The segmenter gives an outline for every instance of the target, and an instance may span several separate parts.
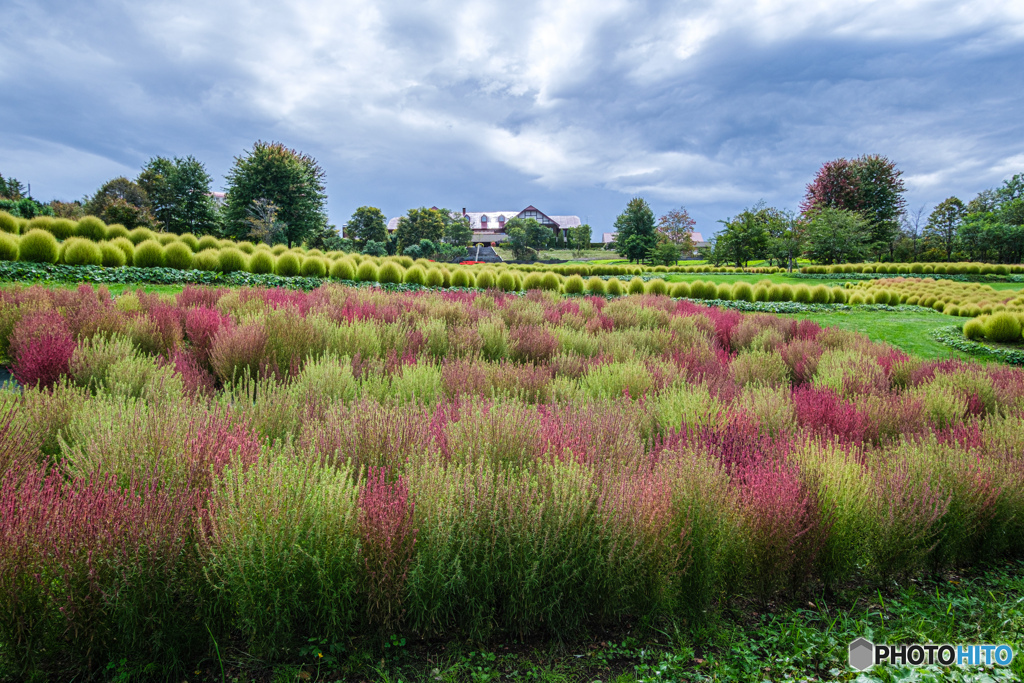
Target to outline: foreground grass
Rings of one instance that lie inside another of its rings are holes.
[[[351,652],[327,640],[313,641],[288,664],[269,666],[227,649],[220,660],[203,661],[185,681],[232,681],[236,683],[307,681],[467,682],[532,681],[555,683],[652,683],[656,681],[730,682],[765,681],[855,681],[863,683],[906,681],[1015,681],[1024,678],[1024,656],[1020,651],[1024,630],[1024,562],[997,564],[969,575],[951,575],[907,583],[887,592],[868,585],[847,588],[828,600],[816,596],[765,610],[733,605],[713,615],[707,623],[693,627],[665,625],[603,635],[593,641],[572,643],[504,642],[482,647],[468,643],[414,644],[393,638],[377,652]],[[847,666],[847,645],[861,635],[877,643],[1007,643],[1015,649],[1015,659],[1011,668],[946,669],[939,667],[878,667],[860,675]],[[112,670],[127,680],[131,672]]]
[[[174,295],[183,291],[185,285],[128,284],[104,284],[111,294],[115,296],[128,292],[135,292],[141,290],[147,293],[154,293],[164,295]],[[51,289],[75,290],[83,284],[88,284],[93,287],[98,287],[92,283],[31,283],[36,286],[40,286]],[[31,286],[30,283],[0,282],[0,290],[7,289],[21,288]]]

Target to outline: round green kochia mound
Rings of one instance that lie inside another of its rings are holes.
[[[165,265],[167,267],[179,270],[189,270],[193,268],[194,259],[193,252],[185,242],[178,241],[172,243],[165,248]]]
[[[418,265],[414,265],[406,270],[403,276],[403,281],[408,284],[424,285],[426,281],[426,274],[422,267]]]
[[[107,238],[107,226],[103,221],[94,216],[86,216],[79,221],[75,230],[77,236],[98,242]]]
[[[215,249],[208,249],[197,253],[193,256],[193,269],[209,272],[219,272],[220,268],[219,250]]]
[[[62,259],[65,264],[79,266],[91,265],[92,266],[101,266],[103,263],[102,252],[99,246],[91,240],[79,237],[73,237],[64,242],[62,250]]]
[[[14,261],[18,260],[19,251],[18,238],[11,234],[4,232],[0,232],[0,261]]]
[[[393,261],[386,261],[381,266],[378,272],[378,281],[381,283],[387,283],[398,284],[404,282],[404,271],[401,265]]]
[[[232,247],[221,249],[218,256],[220,271],[226,273],[245,271],[248,269],[248,257],[241,251]]]
[[[606,284],[606,291],[609,296],[619,296],[623,294],[623,289],[621,281],[615,277],[611,277]]]
[[[300,264],[298,257],[294,253],[288,252],[284,252],[277,258],[276,267],[276,274],[282,276],[291,277],[299,274]]]
[[[149,240],[147,239],[140,242],[136,245],[133,258],[133,266],[145,268],[149,267],[163,267],[165,263],[165,251],[163,246],[155,240]]]
[[[126,265],[134,265],[134,254],[135,248],[133,243],[128,239],[124,237],[118,237],[110,241],[111,245],[119,249],[124,253],[126,260]]]
[[[431,268],[426,271],[425,285],[429,287],[442,287],[444,284],[444,274],[442,270],[438,268]]]
[[[314,256],[303,259],[300,268],[300,274],[305,277],[318,277],[322,278],[327,276],[328,272],[328,266],[326,260],[321,257]]]
[[[59,255],[59,246],[57,240],[49,231],[40,228],[36,228],[28,231],[21,239],[19,245],[19,257],[21,261],[40,263],[56,263]]]
[[[360,263],[356,270],[355,278],[360,281],[369,282],[376,281],[378,276],[378,269],[376,265],[373,261],[367,260]]]
[[[329,271],[329,275],[332,279],[345,280],[351,281],[355,279],[355,266],[352,261],[346,258],[341,258],[332,263]]]
[[[586,282],[586,293],[597,296],[604,296],[606,289],[604,280],[597,276],[591,276]]]
[[[0,232],[11,234],[19,234],[20,230],[20,223],[17,218],[5,211],[0,211]]]
[[[136,246],[147,240],[152,240],[159,245],[156,239],[157,235],[150,229],[142,227],[138,227],[130,231],[128,237]]]
[[[130,234],[126,227],[121,224],[111,224],[106,227],[106,239],[112,241],[117,238],[121,237],[122,238],[128,239]]]
[[[451,279],[451,287],[467,288],[473,286],[473,282],[471,279],[471,275],[467,269],[463,268],[457,268],[453,273]]]
[[[211,249],[216,250],[220,248],[219,241],[214,236],[206,235],[198,239],[194,251],[198,252]]]
[[[109,242],[101,242],[99,246],[101,253],[102,261],[102,265],[106,267],[120,267],[125,265],[127,261],[126,253],[117,246]]]
[[[984,328],[985,337],[990,340],[999,343],[1012,343],[1021,341],[1022,333],[1022,328],[1021,323],[1017,316],[1012,313],[1003,311],[992,315],[985,321]]]
[[[66,240],[78,234],[76,222],[66,219],[56,219],[46,228],[59,240]]]
[[[256,249],[250,259],[250,272],[257,274],[270,274],[274,272],[276,261],[275,257],[268,249]]]

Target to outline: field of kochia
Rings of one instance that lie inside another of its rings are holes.
[[[60,675],[125,660],[172,675],[228,646],[268,661],[288,656],[312,639],[370,648],[391,638],[575,637],[595,629],[638,622],[659,628],[697,624],[711,611],[743,600],[765,605],[853,581],[878,584],[1024,553],[1024,371],[998,365],[921,361],[852,333],[761,314],[747,315],[649,294],[614,299],[470,291],[394,292],[327,285],[314,291],[188,288],[176,296],[21,288],[0,291],[0,349],[20,387],[0,390],[0,676]]]

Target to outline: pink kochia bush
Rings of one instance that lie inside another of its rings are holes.
[[[846,331],[765,315],[744,315],[659,296],[561,298],[549,292],[387,292],[330,285],[312,292],[187,288],[175,298],[146,294],[16,288],[0,291],[0,342],[22,387],[0,391],[0,653],[18,653],[13,678],[54,678],[124,659],[133,667],[155,662],[185,676],[181,663],[217,657],[211,643],[227,643],[265,660],[290,657],[313,639],[378,643],[386,637],[570,637],[625,623],[700,622],[718,603],[791,601],[849,581],[871,582],[881,589],[925,571],[941,573],[989,558],[1024,555],[1024,370],[956,361],[925,362]]]

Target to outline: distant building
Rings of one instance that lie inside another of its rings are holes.
[[[477,244],[501,243],[508,239],[504,231],[506,223],[513,218],[532,219],[551,228],[557,235],[581,224],[579,217],[574,215],[564,216],[547,215],[531,205],[520,211],[500,211],[468,212],[464,208],[461,215],[468,218],[473,232],[472,243]],[[397,231],[399,217],[389,219],[387,227],[389,232]]]
[[[701,233],[695,232],[691,232],[690,235],[695,250],[699,248],[710,246],[709,243],[705,241]],[[612,243],[617,235],[617,232],[613,233],[603,233],[602,240],[603,245]]]
[[[217,206],[223,206],[226,201],[226,192],[212,192],[208,194],[213,198],[213,200]]]

